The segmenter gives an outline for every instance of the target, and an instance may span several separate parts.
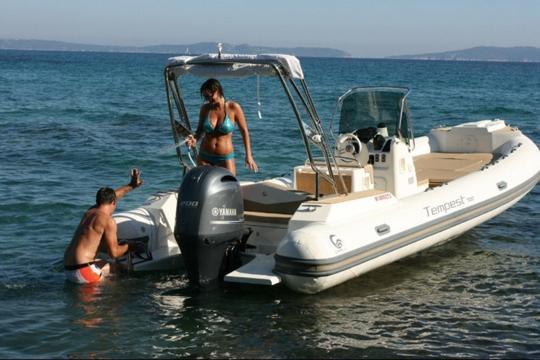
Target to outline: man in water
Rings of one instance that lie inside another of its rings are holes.
[[[65,250],[64,259],[64,265],[66,278],[73,282],[82,284],[98,282],[110,273],[110,264],[102,260],[95,259],[100,248],[106,249],[109,255],[113,260],[129,251],[143,251],[140,243],[118,244],[117,235],[117,226],[112,216],[116,208],[117,201],[130,191],[140,186],[143,182],[140,178],[140,173],[138,169],[132,169],[130,183],[122,186],[115,190],[105,187],[99,189],[96,195],[96,204],[86,211],[76,230],[71,242]]]

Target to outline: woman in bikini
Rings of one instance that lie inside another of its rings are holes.
[[[198,140],[202,138],[197,161],[201,165],[207,165],[220,166],[226,168],[234,175],[236,175],[235,157],[232,140],[232,133],[237,124],[242,137],[245,149],[245,166],[256,173],[258,171],[258,167],[252,156],[249,133],[243,110],[238,103],[231,101],[225,101],[223,89],[219,81],[215,79],[210,79],[201,85],[200,94],[207,102],[200,108],[199,122],[195,135],[188,135],[186,143],[190,148],[196,146]]]

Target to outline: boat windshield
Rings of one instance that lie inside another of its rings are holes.
[[[352,133],[359,129],[374,128],[379,128],[381,123],[385,124],[388,130],[388,136],[396,135],[408,142],[411,135],[410,126],[410,116],[406,102],[406,98],[410,89],[398,87],[359,87],[348,90],[338,101],[338,107],[340,116],[339,125],[339,134]]]

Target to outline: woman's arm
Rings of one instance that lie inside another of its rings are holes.
[[[196,131],[194,135],[189,135],[186,139],[186,143],[188,147],[195,147],[198,141],[201,137],[203,132],[203,126],[204,120],[208,112],[208,111],[204,105],[200,109],[198,125]]]
[[[251,170],[258,173],[258,167],[256,163],[253,158],[251,151],[250,138],[249,132],[246,120],[242,109],[240,105],[234,102],[234,108],[235,120],[238,125],[243,141],[245,149],[245,165]]]

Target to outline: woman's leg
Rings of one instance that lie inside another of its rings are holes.
[[[197,166],[209,165],[213,165],[207,161],[200,158],[200,156],[198,156],[197,159]]]
[[[219,164],[223,167],[227,169],[235,176],[236,176],[236,169],[235,160],[234,158],[232,159],[226,160]]]

